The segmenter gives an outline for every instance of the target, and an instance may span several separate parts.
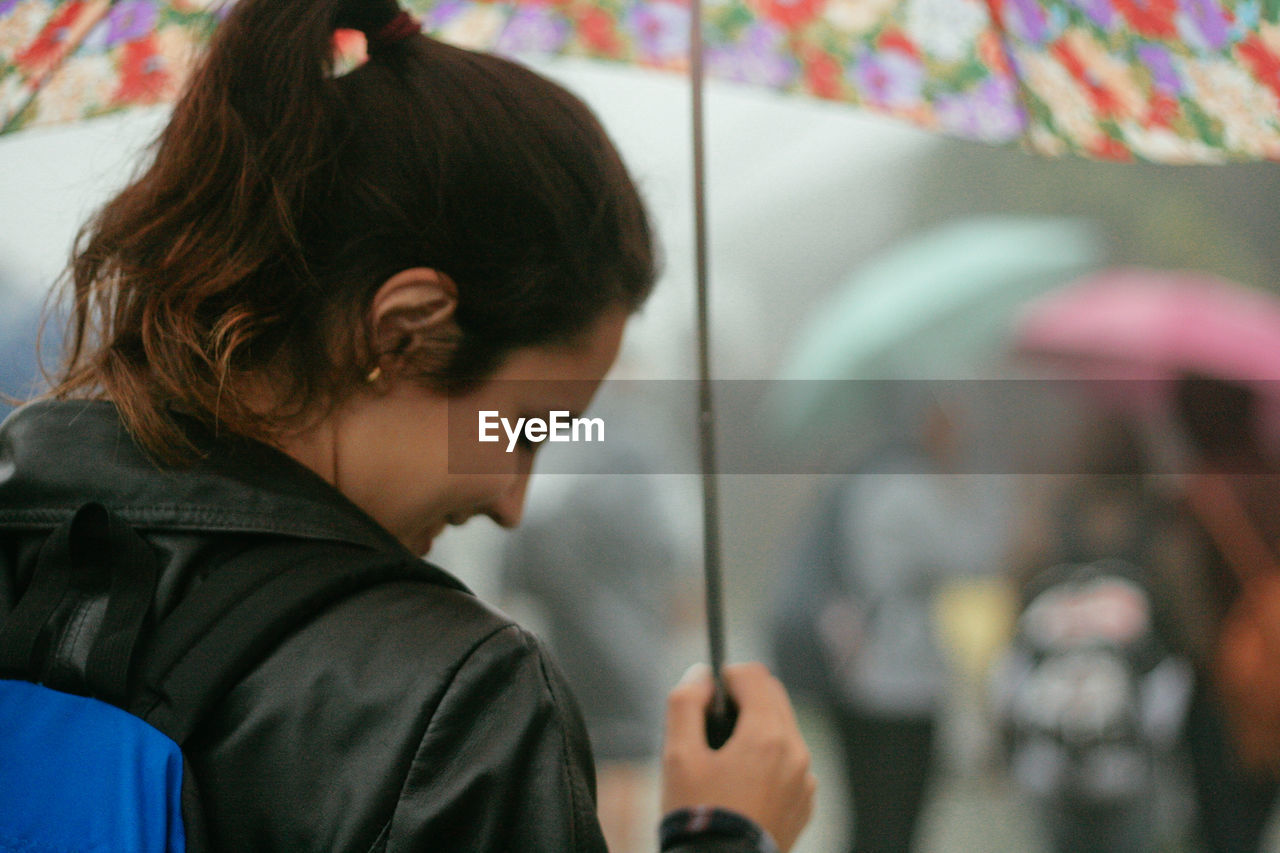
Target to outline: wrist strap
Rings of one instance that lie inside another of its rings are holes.
[[[744,816],[730,810],[709,806],[698,806],[670,811],[662,820],[659,831],[661,851],[668,851],[684,843],[711,837],[746,840],[758,853],[779,853],[779,849],[771,837],[757,824]]]

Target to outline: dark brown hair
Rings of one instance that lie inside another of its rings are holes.
[[[1174,381],[1173,396],[1174,411],[1194,451],[1205,461],[1216,463],[1227,461],[1242,462],[1241,457],[1255,457],[1261,453],[1259,426],[1258,400],[1254,391],[1244,383],[1188,372]]]
[[[332,70],[332,33],[340,26],[374,32],[398,11],[388,0],[240,0],[217,32],[142,174],[83,229],[68,279],[72,302],[62,371],[51,393],[55,396],[103,396],[115,402],[134,435],[157,456],[175,460],[191,450],[183,422],[266,439],[302,415],[339,403],[378,362],[367,317],[371,297],[388,277],[410,267],[429,267],[450,276],[459,290],[453,335],[413,363],[418,379],[453,394],[486,378],[514,348],[570,341],[612,306],[639,307],[656,275],[649,225],[638,193],[612,144],[588,108],[561,87],[508,60],[458,49],[418,34],[378,49],[365,65],[336,78]],[[265,375],[284,386],[280,404],[263,413],[239,392],[245,378]]]

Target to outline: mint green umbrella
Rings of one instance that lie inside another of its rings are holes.
[[[874,402],[873,393],[887,384],[865,380],[961,380],[987,377],[1007,349],[1015,313],[1026,302],[1103,265],[1105,246],[1094,225],[1083,219],[994,217],[971,219],[949,224],[912,238],[854,271],[803,327],[767,402],[769,420],[782,439],[805,446],[851,428]]]

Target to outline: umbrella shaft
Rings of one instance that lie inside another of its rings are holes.
[[[716,477],[715,421],[711,387],[707,225],[703,95],[704,83],[701,0],[692,0],[690,14],[690,57],[695,265],[699,386],[699,431],[703,500],[704,566],[710,661],[717,688],[717,704],[724,704],[724,693],[721,676],[725,655],[718,489]]]
[[[704,392],[700,417],[703,475],[704,564],[706,613],[710,660],[714,677],[718,684],[725,657],[725,631],[723,613],[721,554],[718,506],[718,489],[715,474],[714,420],[709,397]]]

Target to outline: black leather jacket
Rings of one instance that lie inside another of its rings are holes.
[[[349,598],[286,640],[228,695],[185,748],[215,849],[231,851],[602,851],[606,848],[595,814],[595,782],[588,740],[568,688],[533,636],[475,598],[461,583],[448,578],[439,586],[388,583]],[[157,550],[164,564],[155,601],[157,617],[169,611],[206,568],[264,535],[326,540],[410,556],[396,540],[323,480],[279,452],[248,442],[220,447],[197,467],[177,472],[159,468],[138,451],[107,403],[66,402],[33,404],[11,415],[0,431],[0,612],[6,612],[29,577],[35,551],[47,533],[87,500],[101,502],[138,530]],[[709,840],[681,850],[748,850],[754,848]]]

